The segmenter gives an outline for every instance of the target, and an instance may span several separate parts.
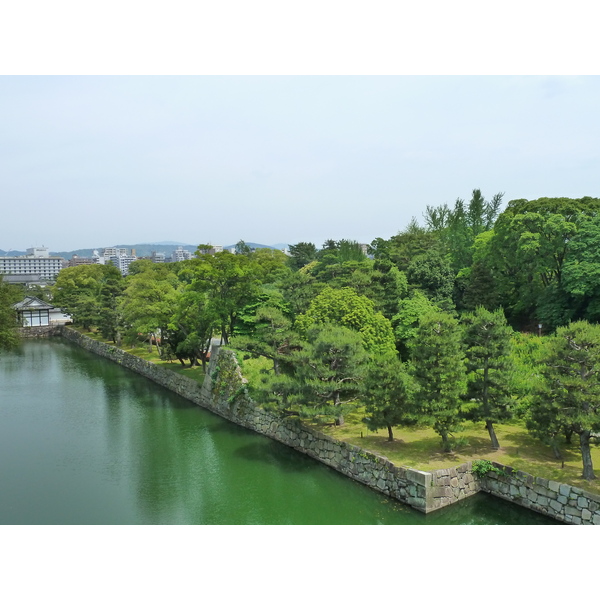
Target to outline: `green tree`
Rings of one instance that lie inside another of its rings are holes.
[[[71,315],[75,324],[83,327],[88,330],[99,324],[102,301],[102,288],[107,285],[113,285],[114,281],[123,279],[119,269],[112,265],[91,264],[65,268],[59,272],[53,290],[53,304],[60,307],[66,312]]]
[[[297,270],[314,261],[317,257],[317,250],[315,244],[308,242],[300,242],[294,245],[289,245],[288,249],[289,253],[289,263],[292,269]]]
[[[410,352],[409,347],[411,343],[418,335],[418,328],[421,317],[426,314],[440,309],[433,304],[423,293],[418,290],[414,290],[407,298],[400,300],[397,313],[391,320],[393,326],[396,345],[401,357],[404,361],[408,360]]]
[[[590,448],[591,441],[599,436],[600,428],[600,325],[589,324],[585,321],[578,321],[567,326],[558,328],[554,336],[547,339],[548,353],[544,360],[541,370],[543,384],[537,397],[530,407],[531,412],[528,426],[534,435],[543,439],[554,439],[559,432],[570,430],[579,436],[583,467],[583,479],[590,480],[595,478]]]
[[[436,250],[442,253],[442,249],[439,232],[429,230],[419,225],[414,217],[406,228],[401,232],[391,238],[386,248],[386,253],[395,265],[402,271],[406,271],[409,265],[415,257],[422,255],[431,250]]]
[[[449,436],[458,430],[461,420],[460,409],[462,396],[466,390],[465,358],[462,343],[461,329],[456,319],[446,313],[436,311],[424,314],[420,319],[417,334],[410,345],[413,374],[419,389],[417,397],[418,409],[424,420],[432,425],[434,430],[441,436],[444,452],[450,452],[452,447]]]
[[[247,351],[256,356],[263,356],[273,361],[273,370],[276,375],[281,375],[280,363],[282,358],[288,357],[290,353],[301,348],[297,333],[292,328],[292,321],[277,307],[265,305],[257,308],[253,321],[255,326],[251,335],[241,336],[236,336],[232,343],[234,347]]]
[[[21,299],[16,294],[15,289],[3,281],[3,276],[0,274],[0,351],[14,347],[18,345],[19,339],[16,328],[17,326],[16,314],[12,306]]]
[[[301,395],[304,400],[304,415],[314,417],[333,416],[337,425],[344,425],[344,416],[360,398],[362,387],[362,381],[369,355],[364,350],[361,336],[348,328],[327,324],[322,327],[314,327],[308,330],[307,335],[309,345],[297,354],[296,379],[300,384]]]
[[[474,242],[478,235],[486,231],[491,230],[498,215],[502,201],[503,193],[495,194],[491,201],[486,201],[479,189],[473,189],[471,198],[468,203],[458,197],[452,210],[446,204],[436,208],[427,205],[425,216],[426,224],[430,230],[438,233],[449,257],[452,268],[455,273],[472,265],[473,261]]]
[[[498,218],[494,226],[494,235],[490,243],[490,251],[486,262],[495,274],[498,290],[510,322],[515,328],[524,329],[542,322],[548,331],[581,317],[581,302],[568,291],[563,282],[564,271],[572,257],[572,241],[577,237],[580,226],[588,218],[594,217],[600,209],[600,199],[590,198],[575,199],[561,198],[542,198],[533,201],[513,200]]]
[[[431,250],[426,253],[418,256],[413,259],[409,265],[406,272],[407,279],[409,284],[412,289],[418,289],[424,292],[430,300],[444,308],[453,308],[452,295],[454,287],[454,280],[455,276],[449,261],[440,253],[435,250]]]
[[[305,333],[312,327],[328,323],[349,328],[359,333],[362,337],[365,349],[369,352],[375,352],[381,354],[396,354],[394,336],[390,321],[385,318],[382,314],[375,311],[374,302],[365,297],[359,295],[350,288],[334,289],[327,287],[311,303],[309,309],[303,314],[298,316],[296,320],[296,327],[301,333]]]
[[[156,345],[159,356],[162,355],[161,344],[168,336],[168,329],[172,316],[175,312],[178,295],[179,282],[175,274],[161,264],[157,264],[152,268],[128,277],[128,284],[120,301],[120,308],[122,312],[124,322],[128,328],[129,337],[135,339],[139,336],[147,337],[152,351],[152,341]]]
[[[212,309],[217,317],[217,325],[220,329],[223,341],[227,344],[235,328],[238,313],[247,304],[252,301],[260,289],[261,283],[260,277],[262,272],[258,263],[250,256],[243,254],[233,254],[226,252],[222,252],[212,255],[203,255],[190,261],[189,267],[179,275],[192,283],[193,290],[197,292],[206,292]]]
[[[405,366],[397,357],[389,356],[376,356],[369,362],[364,381],[363,403],[366,409],[366,416],[363,420],[369,430],[376,431],[381,428],[386,428],[388,433],[388,441],[394,442],[393,426],[411,426],[416,424],[418,420],[412,401],[415,385]]]
[[[464,338],[466,349],[467,391],[461,411],[474,422],[484,421],[491,440],[493,450],[500,447],[493,424],[505,422],[513,416],[511,342],[512,330],[507,324],[503,312],[499,310],[491,312],[480,306],[474,312],[464,314],[461,319],[464,329]]]

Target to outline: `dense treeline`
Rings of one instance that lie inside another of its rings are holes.
[[[262,357],[268,365],[252,383],[254,399],[280,414],[330,420],[341,426],[346,415],[360,406],[369,430],[386,430],[393,441],[395,426],[430,426],[439,434],[444,451],[452,450],[453,437],[466,420],[485,425],[493,448],[500,447],[494,425],[517,419],[560,456],[560,441],[578,436],[586,480],[595,477],[589,449],[600,429],[600,365],[600,202],[599,198],[514,200],[501,212],[502,193],[488,200],[476,189],[469,200],[425,209],[423,226],[415,219],[394,237],[373,240],[366,252],[353,240],[327,240],[320,249],[306,241],[289,247],[290,256],[269,248],[253,251],[241,240],[235,253],[204,254],[202,245],[193,259],[169,265],[140,260],[133,263],[126,279],[113,266],[87,265],[62,270],[52,291],[54,303],[70,313],[78,325],[99,330],[117,344],[149,343],[163,356],[190,365],[206,364],[212,336],[241,350],[243,355]]]

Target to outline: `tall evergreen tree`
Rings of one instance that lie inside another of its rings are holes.
[[[364,382],[363,400],[367,416],[363,419],[369,430],[374,431],[386,427],[388,434],[388,441],[394,441],[393,428],[397,426],[406,426],[415,425],[418,421],[413,402],[412,403],[415,385],[404,364],[397,357],[389,356],[376,356],[369,362]]]
[[[503,312],[499,310],[491,312],[480,306],[474,312],[464,314],[461,319],[464,328],[464,339],[466,348],[467,390],[462,410],[465,415],[474,422],[484,421],[491,440],[493,450],[500,447],[493,424],[504,422],[512,417],[512,395],[511,378],[512,364],[510,359],[512,330],[507,324]]]
[[[528,427],[534,435],[543,439],[554,439],[559,432],[570,431],[579,435],[583,467],[583,477],[587,480],[595,479],[590,448],[591,441],[598,438],[600,430],[600,325],[592,325],[582,320],[558,329],[553,337],[547,339],[548,353],[544,360],[541,371],[543,379],[543,385],[539,393],[532,403]]]
[[[456,319],[446,313],[433,311],[422,316],[417,329],[417,336],[410,342],[411,360],[415,380],[419,387],[416,397],[419,412],[426,422],[430,423],[442,439],[442,444],[444,452],[450,452],[452,447],[449,436],[458,430],[461,420],[460,410],[461,398],[466,390],[465,358],[462,343],[461,329]]]

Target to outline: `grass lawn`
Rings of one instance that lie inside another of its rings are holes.
[[[555,459],[552,451],[549,447],[529,435],[523,424],[515,423],[495,426],[501,449],[492,452],[489,435],[483,423],[473,424],[465,421],[463,431],[455,435],[456,448],[452,454],[441,452],[441,437],[430,428],[394,428],[395,442],[387,442],[387,429],[371,433],[362,421],[365,409],[359,408],[345,418],[345,425],[340,426],[306,423],[335,438],[363,448],[385,457],[398,466],[406,466],[425,471],[432,471],[459,465],[465,462],[480,459],[492,460],[536,476],[574,485],[590,492],[600,495],[600,446],[592,446],[592,459],[599,479],[587,483],[581,476],[583,466],[578,445],[578,436],[573,435],[573,445],[561,447],[565,462]],[[242,370],[250,385],[258,383],[261,369],[271,368],[271,362],[264,358],[248,359],[243,360]]]
[[[205,375],[201,366],[195,366],[190,368],[188,363],[184,366],[177,360],[170,361],[159,358],[158,353],[154,346],[150,352],[150,347],[148,343],[131,348],[123,345],[121,349],[138,357],[190,378],[202,384]],[[105,339],[96,331],[87,331],[80,327],[70,327],[91,338],[114,346],[113,342]]]
[[[496,452],[492,450],[489,436],[484,423],[473,424],[465,421],[463,432],[455,434],[456,449],[450,454],[441,452],[441,437],[430,428],[394,428],[394,442],[388,442],[387,431],[369,432],[362,421],[363,414],[360,410],[346,417],[346,424],[338,427],[331,425],[312,425],[335,438],[359,446],[385,457],[398,466],[406,466],[425,471],[429,471],[456,466],[465,462],[480,459],[492,460],[526,472],[532,475],[574,485],[590,492],[600,495],[600,479],[588,482],[581,477],[582,465],[577,436],[573,434],[573,445],[561,447],[565,462],[555,459],[551,449],[531,436],[523,425],[517,423],[494,426],[501,446]],[[594,446],[592,450],[592,460],[600,477],[600,447]]]

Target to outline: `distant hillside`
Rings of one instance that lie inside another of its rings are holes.
[[[256,249],[257,248],[269,248],[274,249],[283,250],[289,246],[286,244],[266,245],[255,243],[249,242],[245,242],[248,247]],[[224,249],[230,250],[235,248],[237,244],[233,244],[228,246],[224,246]]]

